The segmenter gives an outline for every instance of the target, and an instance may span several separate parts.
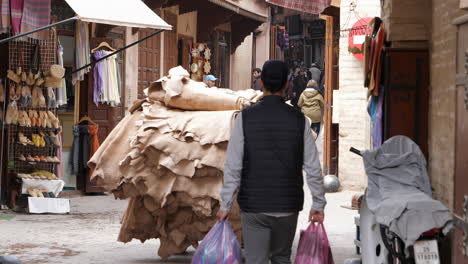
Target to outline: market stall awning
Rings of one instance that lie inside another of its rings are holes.
[[[172,26],[168,24],[162,19],[140,0],[65,0],[68,4],[76,13],[79,19],[86,22],[90,22],[120,26],[143,28],[152,28],[157,29],[172,30]]]
[[[296,10],[307,13],[314,14],[320,14],[326,8],[331,5],[332,0],[266,0],[268,3],[286,8]]]

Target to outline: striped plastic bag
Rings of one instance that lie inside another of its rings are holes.
[[[236,237],[227,221],[223,221],[221,222],[217,222],[205,237],[199,246],[192,260],[192,264],[242,264],[242,256],[241,249]]]

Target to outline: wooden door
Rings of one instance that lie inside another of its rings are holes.
[[[429,96],[428,92],[429,84],[429,57],[427,50],[389,49],[385,49],[385,100],[384,123],[384,141],[394,136],[401,135],[407,136],[417,143],[424,154],[428,159],[428,130]]]
[[[179,35],[178,46],[178,65],[180,65],[185,69],[189,70],[190,68],[190,59],[191,53],[190,55],[192,45],[193,43],[193,38],[191,37],[186,36],[182,35]]]
[[[326,28],[325,39],[325,78],[324,97],[325,101],[323,134],[324,132],[323,170],[325,175],[335,173],[336,176],[338,172],[338,151],[339,147],[338,140],[339,133],[338,132],[338,125],[333,125],[332,115],[333,107],[333,91],[339,88],[338,78],[339,80],[339,39],[335,32],[339,31],[339,17],[325,16],[325,23]]]
[[[87,89],[82,89],[87,92],[81,96],[85,98],[85,100],[80,100],[85,103],[87,107],[79,108],[88,112],[81,112],[82,116],[86,114],[99,126],[98,137],[100,143],[104,142],[107,136],[123,117],[123,107],[120,105],[113,107],[106,104],[99,104],[97,105],[93,103],[94,89],[94,79],[93,77],[94,67],[88,75]],[[90,180],[89,172],[85,177],[85,184],[84,188],[87,193],[104,192],[103,188],[97,186],[95,182]],[[114,45],[112,39],[108,38],[92,38],[90,41],[91,50],[96,47],[103,41],[105,41],[117,49],[120,47]],[[123,73],[122,69],[124,68],[120,64],[120,72]],[[123,102],[123,91],[121,95],[121,102]],[[121,78],[122,88],[123,86],[123,81]],[[121,54],[117,56],[123,55]]]
[[[164,20],[169,24],[173,26],[173,31],[164,31],[164,62],[163,75],[166,75],[171,68],[178,66],[178,45],[177,22],[177,15],[168,10],[164,10]]]
[[[468,18],[467,21],[459,27],[458,40],[457,69],[457,97],[456,95],[457,105],[456,132],[455,173],[454,185],[455,191],[454,197],[455,217],[455,227],[453,246],[453,253],[454,259],[453,263],[468,263],[468,164],[466,152],[468,148],[468,58]]]
[[[142,42],[138,45],[138,53],[139,58],[138,63],[138,98],[144,98],[143,90],[149,86],[151,82],[158,80],[161,76],[161,67],[160,63],[161,49],[161,36],[157,35],[146,40]],[[147,29],[139,29],[139,38],[142,39],[152,34],[157,30]]]

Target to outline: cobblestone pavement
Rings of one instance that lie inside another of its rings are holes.
[[[110,196],[90,196],[71,198],[72,213],[68,215],[38,215],[14,214],[8,211],[0,211],[0,255],[8,254],[18,256],[23,263],[94,263],[98,264],[123,263],[145,264],[150,263],[190,263],[190,259],[193,249],[189,250],[187,255],[173,257],[164,262],[157,257],[158,240],[147,241],[143,244],[137,241],[125,244],[116,241],[120,226],[120,220],[128,201],[115,200]],[[353,192],[344,191],[340,193],[327,195],[328,203],[325,222],[328,234],[331,241],[335,258],[335,263],[343,263],[345,258],[352,257],[354,252],[353,241],[355,231],[353,217],[357,212],[342,208],[339,205],[349,205]],[[307,214],[304,210],[300,216],[298,231],[307,227]],[[310,204],[310,195],[306,195],[306,209]],[[297,248],[298,238],[297,234],[294,248]]]

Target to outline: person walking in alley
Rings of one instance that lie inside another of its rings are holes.
[[[261,91],[262,89],[260,82],[261,73],[261,69],[259,68],[255,68],[252,73],[253,77],[252,89]]]
[[[264,64],[261,75],[261,81],[264,97],[259,103],[247,108],[240,113],[234,125],[228,147],[224,171],[224,182],[221,192],[222,203],[217,216],[220,221],[226,219],[233,204],[234,197],[237,192],[237,200],[241,210],[243,239],[246,251],[246,264],[288,264],[291,260],[292,245],[296,231],[299,212],[303,209],[304,198],[303,185],[303,169],[305,170],[307,181],[313,200],[313,205],[309,215],[309,220],[313,222],[320,222],[324,220],[324,209],[326,202],[324,195],[323,182],[318,152],[313,139],[309,122],[301,112],[285,103],[283,96],[287,86],[288,68],[283,61],[271,60]]]
[[[293,83],[294,97],[291,101],[292,105],[297,109],[299,110],[298,101],[300,96],[305,89],[308,81],[306,74],[306,70],[304,68],[300,68],[298,74],[295,78]]]
[[[312,79],[308,82],[307,87],[301,95],[298,102],[298,106],[300,107],[302,112],[311,120],[311,126],[314,131],[318,137],[320,130],[323,110],[324,108],[324,99],[317,89],[318,85],[316,81]]]
[[[315,80],[317,82],[317,86],[316,90],[320,92],[323,96],[323,72],[320,68],[317,63],[312,63],[311,68],[309,69],[311,80]]]
[[[205,81],[206,85],[210,88],[216,87],[216,81],[218,80],[215,76],[211,75],[207,75],[205,79]]]

